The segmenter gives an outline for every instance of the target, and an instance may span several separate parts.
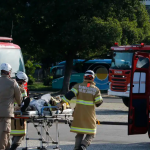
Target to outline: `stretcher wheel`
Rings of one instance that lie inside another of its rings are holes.
[[[22,148],[22,150],[28,150],[27,146],[26,148]]]

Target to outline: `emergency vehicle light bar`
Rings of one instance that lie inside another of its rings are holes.
[[[118,46],[118,42],[115,42],[114,45],[117,46]]]
[[[140,44],[130,45],[133,47],[144,47],[144,45],[146,44],[142,43]]]
[[[13,39],[12,38],[4,37],[0,37],[0,40],[7,41],[12,41]]]
[[[141,43],[141,47],[144,47],[144,43]]]

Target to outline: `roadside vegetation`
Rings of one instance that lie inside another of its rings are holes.
[[[54,88],[53,90],[51,85],[49,86],[44,85],[42,82],[35,82],[31,85],[28,85],[29,92],[30,91],[54,91]]]
[[[11,32],[14,40],[13,42],[19,45],[22,49],[24,57],[26,57],[25,61],[27,73],[30,79],[29,84],[34,85],[35,80],[33,77],[33,70],[37,67],[41,68],[36,64],[43,64],[43,68],[49,68],[52,63],[58,62],[66,60],[66,64],[65,75],[61,92],[66,93],[69,88],[69,83],[71,72],[73,65],[73,59],[82,58],[80,59],[97,58],[106,58],[111,46],[117,41],[120,45],[135,44],[145,42],[146,44],[150,43],[150,18],[145,6],[138,0],[109,0],[105,1],[97,0],[60,0],[46,0],[42,1],[32,0],[24,1],[12,0],[5,0],[5,4],[2,0],[0,3],[0,13],[4,15],[0,16],[1,21],[0,28],[1,36],[11,36]],[[49,74],[43,77],[48,78]],[[44,85],[47,86],[51,87],[51,85]],[[40,84],[39,87],[43,85]]]

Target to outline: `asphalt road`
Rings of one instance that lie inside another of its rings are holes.
[[[148,134],[142,135],[127,136],[127,126],[123,126],[99,125],[97,128],[97,134],[92,144],[88,149],[89,150],[131,150],[145,150],[149,149],[150,145],[150,140],[147,135]],[[74,138],[75,134],[69,132],[69,127],[66,125],[60,124],[60,146],[62,149],[63,150],[73,150],[74,140]],[[30,131],[29,135],[32,137],[37,137],[37,134],[34,128],[30,126]],[[53,126],[50,131],[50,132],[54,139],[55,139],[55,126]],[[39,142],[34,141],[29,143],[29,145],[34,146],[40,146]],[[56,146],[51,146],[48,148],[53,148]],[[23,143],[21,147],[25,146]]]
[[[148,134],[140,135],[136,135],[128,136],[127,131],[127,126],[125,125],[98,125],[97,128],[97,132],[96,136],[93,141],[88,150],[146,150],[150,148],[150,139],[148,138]],[[122,103],[121,99],[108,98],[104,98],[104,103],[101,107],[96,109],[97,117],[100,121],[126,121],[127,123],[128,108]],[[70,127],[66,124],[59,124],[59,131],[60,146],[62,150],[73,150],[74,140],[75,134],[70,132]],[[34,137],[38,138],[38,136],[37,132],[31,123],[29,126],[29,137]],[[56,127],[54,123],[53,125],[49,130],[50,135],[55,139],[56,137],[56,131],[55,133]],[[29,141],[28,147],[36,146],[40,146],[40,145],[39,141]],[[19,149],[21,149],[26,146],[25,145],[25,141],[23,141],[22,144]],[[55,147],[55,145],[52,145],[47,148],[51,149]]]

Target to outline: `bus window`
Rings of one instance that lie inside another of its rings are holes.
[[[57,67],[55,72],[54,73],[53,77],[54,79],[59,78],[63,76],[64,76],[64,66],[60,66],[62,67]]]
[[[83,68],[82,72],[84,73],[88,70],[93,70],[89,68],[91,67],[90,66],[94,65],[91,63],[83,63]]]
[[[76,63],[73,67],[73,71],[71,72],[76,73],[74,72],[78,73],[81,73],[82,71],[82,67],[83,67],[81,63]]]
[[[63,76],[63,68],[58,68],[56,71],[56,76]]]

